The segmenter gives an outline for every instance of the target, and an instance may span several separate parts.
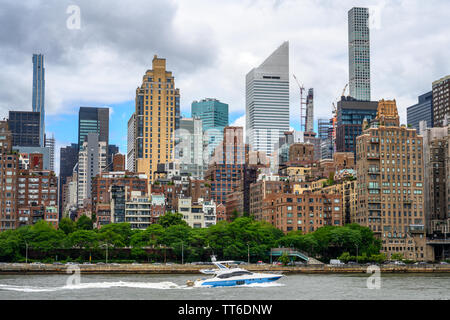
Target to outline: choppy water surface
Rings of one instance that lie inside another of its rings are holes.
[[[358,274],[354,275],[344,274],[329,274],[325,275],[287,275],[275,283],[255,284],[247,286],[216,288],[194,288],[186,286],[186,281],[198,279],[200,275],[82,275],[80,284],[66,284],[69,276],[63,275],[0,275],[0,299],[21,299],[25,300],[36,299],[115,299],[180,300],[199,300],[218,299],[234,300],[309,299],[411,299],[450,299],[450,274],[381,274],[381,289],[367,289],[367,280],[370,275]]]

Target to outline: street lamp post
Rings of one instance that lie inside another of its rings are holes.
[[[184,263],[184,246],[183,241],[181,242],[182,246],[182,266]]]
[[[248,249],[248,266],[250,263],[250,258],[249,247],[249,243],[247,243]]]
[[[358,246],[356,243],[356,254],[357,252],[356,257],[356,263],[358,263]]]
[[[28,262],[27,263],[28,260],[28,244],[26,241],[26,265]]]
[[[106,244],[106,253],[105,262],[107,265],[108,261],[108,244]]]

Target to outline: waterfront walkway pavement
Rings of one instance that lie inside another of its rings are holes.
[[[82,264],[78,265],[29,264],[10,263],[2,263],[0,266],[0,274],[66,274],[78,266],[82,274],[199,274],[201,269],[209,268],[212,266],[185,264],[105,264],[99,265],[95,264],[89,265]],[[308,274],[319,273],[323,274],[330,273],[366,273],[369,265],[345,265],[335,266],[323,264],[319,265],[286,266],[272,265],[266,264],[262,265],[253,264],[241,266],[249,271],[258,272],[273,272],[287,274],[299,274],[303,273]],[[450,272],[450,265],[433,264],[411,265],[384,265],[379,265],[381,273],[446,273]]]

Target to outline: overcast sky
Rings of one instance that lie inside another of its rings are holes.
[[[417,96],[431,90],[432,81],[450,74],[449,41],[450,2],[446,0],[417,1],[411,0],[370,1],[322,0],[225,0],[221,1],[201,0],[169,1],[135,0],[131,1],[101,0],[90,1],[40,0],[17,1],[0,0],[0,113],[4,118],[9,110],[31,110],[32,72],[32,53],[45,54],[47,132],[54,133],[57,141],[56,163],[59,168],[59,147],[77,141],[77,113],[80,106],[107,106],[111,108],[110,142],[119,145],[122,153],[126,153],[126,139],[127,121],[134,110],[135,91],[155,54],[167,59],[167,67],[175,76],[176,86],[180,88],[182,114],[189,116],[191,101],[213,96],[230,105],[230,122],[243,125],[245,110],[245,74],[256,67],[284,41],[290,41],[290,72],[295,74],[307,88],[313,87],[315,91],[315,119],[331,116],[331,105],[340,95],[348,79],[347,11],[354,6],[372,7],[374,14],[371,26],[371,62],[372,100],[396,99],[402,123],[406,123],[406,107],[416,103]],[[299,93],[291,76],[291,126],[297,129],[299,114]],[[81,16],[80,29],[67,29],[68,5],[79,5]]]

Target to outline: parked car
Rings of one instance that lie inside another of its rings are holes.
[[[83,265],[94,265],[92,263],[88,262],[84,262]]]
[[[72,262],[67,262],[66,265],[78,265],[78,263]]]
[[[407,265],[402,261],[395,261],[394,264],[397,265]]]
[[[358,263],[353,261],[350,261],[346,264],[351,265],[358,265]]]
[[[59,262],[54,262],[53,265],[63,265],[63,263]]]
[[[40,262],[34,262],[30,264],[33,265],[39,265],[39,266],[44,264]]]
[[[331,259],[330,261],[330,265],[343,265],[345,264],[338,259]]]
[[[429,263],[425,262],[422,261],[420,262],[413,263],[416,265],[426,265]]]
[[[258,265],[264,265],[266,264],[262,261],[258,261],[257,264]]]
[[[105,263],[103,262],[99,262],[95,264],[99,265],[105,265]]]
[[[447,265],[450,263],[443,261],[441,261],[440,264],[443,265]]]

